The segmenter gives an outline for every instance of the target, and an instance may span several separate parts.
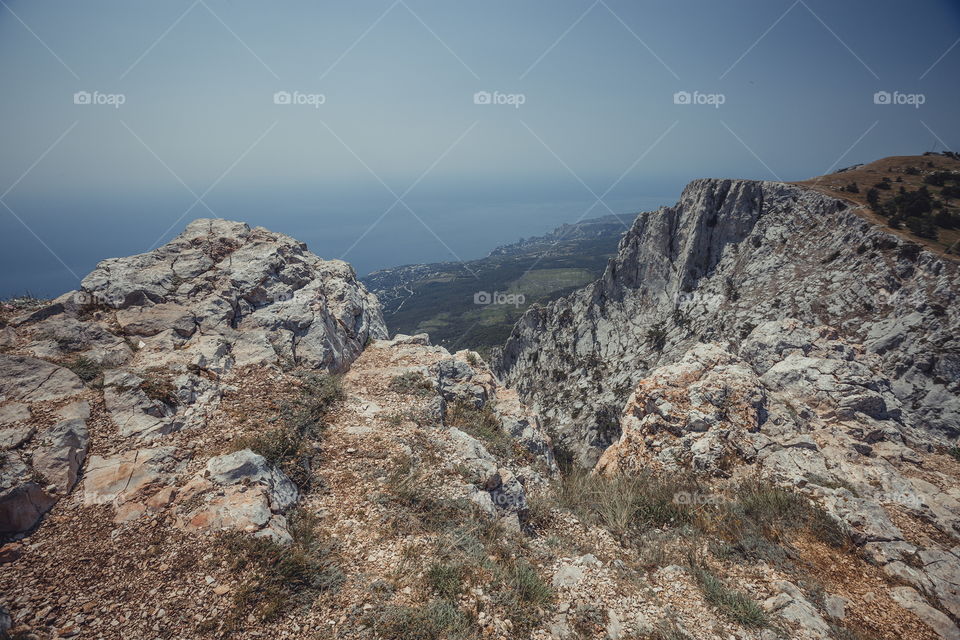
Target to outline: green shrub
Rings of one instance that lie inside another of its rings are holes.
[[[664,322],[659,322],[647,330],[646,335],[646,340],[655,351],[662,351],[666,343],[667,332]]]

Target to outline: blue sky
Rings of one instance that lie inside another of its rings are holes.
[[[347,258],[361,272],[402,263],[478,257],[494,246],[587,216],[633,212],[672,202],[689,179],[711,176],[796,180],[878,157],[960,147],[960,6],[951,1],[699,0],[650,1],[579,0],[459,2],[428,0],[331,2],[218,0],[118,1],[4,0],[0,10],[0,87],[0,195],[0,297],[24,292],[51,295],[74,287],[100,258],[141,252],[169,238],[193,218],[214,216],[238,219],[295,235],[322,256]],[[923,96],[923,105],[873,103],[876,91]],[[505,96],[502,101],[524,104],[474,104],[477,91]],[[295,96],[321,104],[275,104],[276,91]],[[124,104],[74,104],[77,91],[103,101]],[[709,104],[675,104],[678,91]]]

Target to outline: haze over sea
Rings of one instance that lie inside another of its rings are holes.
[[[373,193],[306,193],[291,189],[209,198],[210,207],[219,215],[287,234],[307,244],[309,249],[321,257],[347,259],[361,277],[376,269],[413,263],[468,260],[485,256],[493,247],[547,232],[561,224],[611,213],[600,205],[590,209],[590,201],[532,202],[505,202],[490,194],[436,194],[434,198],[411,199],[408,203],[418,217],[396,206],[378,225],[372,226],[392,202]],[[191,219],[213,216],[209,211],[196,208],[168,233],[163,233],[192,202],[174,193],[148,198],[139,195],[87,198],[73,202],[43,199],[17,207],[18,214],[29,216],[31,227],[44,241],[57,245],[57,253],[81,279],[102,259],[141,253],[179,233]],[[38,260],[35,245],[20,238],[15,219],[0,221],[0,252],[12,263],[37,265],[29,270],[0,270],[0,291],[4,297],[28,293],[40,297],[52,297],[79,286],[78,279],[58,261]],[[607,202],[627,225],[633,220],[630,212],[652,210],[676,200],[676,194],[662,197],[639,196]],[[90,234],[89,227],[110,228],[109,234]]]
[[[481,257],[497,245],[546,232],[563,222],[672,204],[687,181],[700,176],[800,180],[878,157],[959,148],[960,7],[955,0],[924,0],[907,10],[901,0],[878,0],[869,4],[815,0],[656,1],[650,0],[584,0],[453,2],[406,0],[257,2],[253,0],[44,0],[2,0],[0,9],[0,234],[0,298],[28,292],[47,297],[75,287],[100,259],[137,253],[169,240],[194,218],[217,216],[289,233],[323,257],[347,259],[361,275],[390,265]]]

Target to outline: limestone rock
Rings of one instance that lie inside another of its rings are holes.
[[[805,385],[808,398],[837,401],[837,416],[900,420],[914,437],[946,444],[960,433],[960,378],[952,373],[960,360],[960,344],[955,339],[960,273],[957,266],[862,219],[845,203],[803,187],[771,182],[707,179],[691,181],[676,205],[638,216],[600,280],[547,306],[534,306],[519,320],[495,364],[496,372],[518,391],[521,399],[550,421],[561,444],[572,450],[586,468],[619,436],[618,418],[629,393],[657,367],[677,362],[699,342],[741,346],[739,355],[772,384]],[[864,350],[875,359],[862,365],[888,382],[874,385],[860,363],[849,363],[856,349]],[[838,374],[849,386],[817,387]],[[821,363],[833,368],[811,377]],[[843,339],[859,347],[837,345]],[[690,428],[704,428],[695,419]]]
[[[56,502],[56,497],[48,494],[32,477],[31,471],[16,452],[0,453],[0,533],[13,534],[28,531],[36,525],[40,519]]]
[[[280,471],[276,469],[261,456],[246,449],[212,458],[208,461],[204,472],[191,480],[178,496],[178,502],[201,500],[201,505],[182,516],[179,525],[187,531],[206,531],[237,530],[270,537],[278,542],[287,543],[291,541],[284,513],[294,506],[298,498],[298,492],[294,484]]]
[[[88,449],[88,434],[86,424],[83,419],[75,418],[60,422],[39,435],[40,445],[33,455],[32,467],[42,475],[47,482],[55,486],[61,495],[69,493],[76,481]]]
[[[83,280],[81,293],[113,313],[125,334],[142,337],[147,349],[170,353],[167,345],[179,346],[178,358],[199,366],[230,367],[239,359],[244,365],[287,358],[309,366],[342,372],[359,353],[367,339],[387,337],[378,301],[357,280],[352,268],[342,261],[325,261],[308,252],[304,244],[284,235],[226,220],[195,220],[174,240],[150,253],[104,261]]]
[[[895,601],[906,609],[914,613],[937,633],[943,640],[960,640],[960,630],[948,616],[928,604],[914,589],[905,586],[892,588],[889,593]]]
[[[173,457],[174,449],[170,447],[155,447],[128,451],[111,457],[90,456],[85,473],[83,491],[85,504],[120,504],[133,498],[141,491],[153,483],[165,481],[176,461]]]
[[[59,400],[73,396],[83,391],[84,387],[81,379],[69,370],[45,361],[18,355],[0,354],[0,402],[15,400],[28,403]]]
[[[267,491],[271,504],[278,511],[287,510],[295,504],[298,494],[296,487],[284,474],[270,465],[264,457],[254,453],[247,448],[236,452],[211,458],[205,467],[212,481],[221,485],[231,485],[242,484],[246,486],[253,484],[262,485]]]

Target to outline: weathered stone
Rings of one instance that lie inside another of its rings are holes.
[[[172,462],[173,447],[157,447],[129,451],[107,458],[94,455],[89,458],[84,479],[84,500],[86,504],[120,504],[130,499],[152,483],[162,481],[166,476],[165,467]]]
[[[342,261],[325,261],[308,252],[305,245],[288,236],[226,220],[204,219],[192,222],[175,240],[149,253],[103,261],[82,281],[82,293],[115,309],[116,318],[125,333],[143,337],[148,351],[157,351],[170,361],[223,371],[238,361],[247,364],[275,363],[287,358],[310,367],[342,372],[360,352],[368,338],[386,338],[379,302],[362,287],[351,267]],[[166,347],[177,343],[178,353]]]
[[[211,458],[205,467],[212,482],[223,485],[248,484],[258,483],[267,489],[271,504],[276,511],[283,511],[293,506],[298,498],[298,492],[294,484],[281,472],[268,463],[264,457],[249,450],[245,449],[236,452]]]
[[[88,444],[88,434],[86,424],[82,419],[75,418],[61,422],[38,435],[40,446],[34,451],[32,463],[33,468],[42,475],[47,482],[55,486],[61,495],[68,493],[73,487],[87,452]]]
[[[845,203],[801,186],[741,180],[702,179],[690,182],[676,205],[638,216],[600,280],[545,306],[535,305],[524,314],[494,364],[498,374],[517,389],[523,402],[541,409],[565,446],[588,468],[619,434],[616,423],[627,394],[656,367],[676,363],[699,342],[713,342],[737,351],[774,390],[787,386],[804,395],[808,405],[830,404],[838,419],[900,420],[919,440],[932,438],[943,444],[960,433],[960,398],[954,377],[934,373],[938,362],[945,372],[960,367],[960,343],[954,339],[960,278],[956,265],[919,247],[907,272],[897,256],[906,243],[881,226],[867,223]],[[850,246],[851,233],[872,256],[867,267]],[[706,425],[695,419],[686,424],[699,431]],[[898,291],[877,305],[879,293]]]
[[[55,504],[56,498],[46,493],[40,485],[31,479],[31,471],[15,452],[0,453],[0,533],[7,534],[23,533],[34,527],[45,513]]]
[[[0,354],[0,402],[15,400],[27,403],[60,400],[81,393],[84,389],[82,381],[73,372],[45,361],[18,355]]]
[[[574,587],[580,583],[584,576],[584,571],[581,567],[574,565],[562,565],[555,573],[552,581],[554,588],[567,588]]]
[[[947,615],[936,609],[926,602],[920,594],[910,587],[895,587],[890,590],[890,596],[900,605],[913,613],[945,640],[960,640],[960,631]]]

